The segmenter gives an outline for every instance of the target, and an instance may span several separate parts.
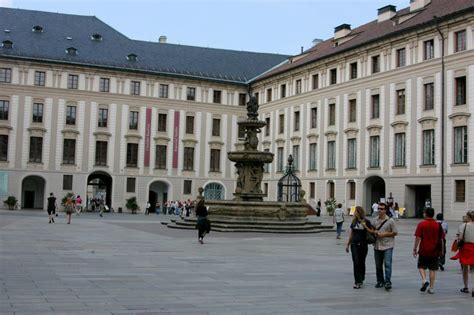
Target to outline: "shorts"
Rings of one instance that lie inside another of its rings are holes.
[[[438,257],[419,256],[417,265],[419,269],[427,269],[435,271],[438,270],[439,264],[439,262]]]
[[[48,215],[55,214],[55,209],[47,209]]]

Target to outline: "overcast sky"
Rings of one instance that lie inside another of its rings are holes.
[[[160,35],[166,35],[169,43],[217,48],[286,54],[299,54],[302,45],[305,49],[310,48],[312,40],[316,38],[327,39],[333,36],[334,27],[344,23],[351,24],[353,28],[377,18],[377,9],[389,4],[397,6],[397,10],[409,6],[409,0],[253,0],[79,0],[0,0],[0,6],[82,15],[94,15],[128,37],[134,39],[149,41],[157,41]]]

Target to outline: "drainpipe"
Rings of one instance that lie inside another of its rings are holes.
[[[445,40],[444,36],[439,27],[439,18],[436,16],[434,16],[436,30],[437,30],[442,40],[441,45],[441,212],[444,216],[444,207],[445,173],[445,146],[444,148],[445,142],[445,62],[444,58],[445,54]]]

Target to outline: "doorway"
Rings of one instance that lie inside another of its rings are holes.
[[[112,206],[111,202],[112,196],[112,177],[105,172],[101,171],[97,171],[90,174],[87,181],[87,200],[86,205],[88,205],[93,198],[103,200],[110,210]]]
[[[43,209],[45,202],[45,191],[46,181],[42,177],[38,176],[28,176],[23,179],[22,184],[21,206],[25,209]]]
[[[406,197],[405,199],[407,211],[407,216],[410,217],[423,218],[423,211],[426,205],[426,201],[429,200],[431,201],[431,185],[406,185],[407,190],[406,191]]]
[[[385,181],[381,177],[377,176],[372,176],[367,178],[364,182],[365,207],[365,209],[367,214],[372,214],[372,204],[375,202],[380,202],[380,200],[386,196],[385,191]]]

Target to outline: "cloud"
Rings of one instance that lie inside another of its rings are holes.
[[[13,3],[13,0],[0,0],[0,7],[12,7]]]

